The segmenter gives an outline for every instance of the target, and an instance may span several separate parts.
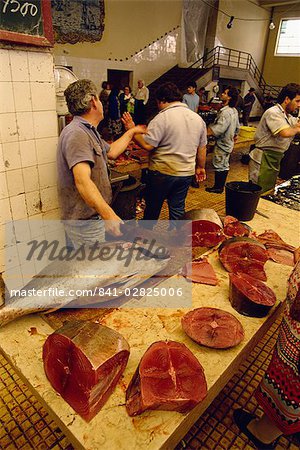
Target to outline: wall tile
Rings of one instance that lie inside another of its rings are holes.
[[[29,223],[27,218],[20,220],[16,220],[12,222],[15,234],[16,243],[26,243],[30,242],[31,238]],[[7,228],[9,228],[8,225]]]
[[[54,186],[57,184],[57,172],[56,163],[51,163],[47,164],[39,165],[38,169],[39,173],[39,180],[41,189],[49,187]]]
[[[60,221],[61,216],[59,207],[50,211],[43,213],[43,218],[45,225],[46,230],[51,221],[53,222],[53,226],[56,230],[59,226],[63,226],[62,225]]]
[[[9,50],[1,49],[0,50],[0,58],[1,62],[0,69],[0,81],[11,81],[11,70],[9,54]]]
[[[15,196],[10,198],[10,203],[12,214],[13,221],[14,220],[18,220],[23,219],[27,217],[27,212],[25,198],[25,194],[20,194],[22,195]]]
[[[14,113],[2,113],[4,114],[0,114],[0,134],[2,141],[2,143],[10,142],[14,142],[18,140],[19,138],[17,127],[16,114]]]
[[[21,269],[23,281],[23,285],[26,286],[32,279],[37,273],[34,261],[29,261],[24,264],[22,264]]]
[[[39,181],[38,170],[37,166],[31,166],[33,167],[24,168],[22,169],[24,182],[25,192],[26,193],[32,192],[38,190],[39,190]]]
[[[2,273],[3,276],[3,273],[2,272],[6,271],[5,270],[5,253],[4,249],[0,249],[0,273]],[[0,307],[2,303],[1,304],[1,299],[0,302]]]
[[[36,142],[36,148],[37,158],[38,164],[48,163],[51,162],[55,162],[56,160],[57,145],[58,141],[58,137],[51,137],[53,138],[37,139]]]
[[[0,199],[3,199],[8,197],[8,189],[6,177],[6,173],[5,172],[1,172],[3,173],[0,173]]]
[[[20,169],[15,169],[17,170],[12,170],[7,172],[6,174],[8,191],[10,197],[18,195],[24,193],[24,183],[23,179],[22,170]]]
[[[4,248],[6,242],[5,237],[5,226],[6,225],[2,224],[0,226],[0,247],[1,249]],[[0,272],[1,274],[1,270]]]
[[[5,113],[14,112],[15,110],[14,100],[12,84],[11,82],[0,82],[0,113]]]
[[[20,144],[20,151],[21,161],[22,167],[27,167],[32,166],[37,164],[36,149],[35,140],[30,140],[26,141],[20,141],[19,146]]]
[[[16,240],[14,224],[13,221],[8,221],[4,226],[3,224],[4,230],[4,247],[6,247],[11,246],[16,244]],[[1,249],[1,245],[0,247]]]
[[[22,140],[30,140],[34,138],[34,133],[33,116],[32,112],[20,112],[16,114],[17,116],[17,123],[19,135],[19,139]]]
[[[58,124],[56,111],[45,111],[47,112],[41,111],[43,112],[34,112],[33,114],[34,128],[35,138],[39,139],[40,138],[53,137],[58,135]]]
[[[15,267],[7,269],[6,267],[3,276],[4,280],[8,290],[15,290],[22,289],[23,287],[23,279],[21,271],[20,266]]]
[[[58,208],[58,203],[57,188],[55,187],[45,189],[41,189],[41,196],[42,208],[42,212],[45,212]]]
[[[32,107],[34,111],[52,111],[56,109],[56,100],[55,87],[53,83],[45,82],[30,82],[31,87]]]
[[[18,142],[14,142],[12,143],[4,143],[3,146],[3,155],[4,163],[6,170],[7,171],[21,168],[21,161],[19,144]]]
[[[28,55],[29,67],[30,77],[30,81],[39,81],[54,82],[54,65],[53,58],[52,54],[29,52]]]
[[[0,143],[0,173],[5,171],[6,169],[5,165],[4,164],[3,150],[3,146],[1,142]]]
[[[23,242],[18,244],[17,245],[17,249],[20,263],[23,265],[29,262],[31,260],[27,260],[29,254],[31,249],[31,245],[28,245],[28,242]]]
[[[11,268],[15,268],[19,266],[19,257],[17,249],[17,245],[12,245],[14,246],[6,247],[5,250],[5,263],[6,271],[10,269]]]
[[[28,61],[27,52],[25,51],[16,51],[14,50],[10,52],[10,59],[12,75],[12,79],[14,82],[17,81],[29,81],[29,74]]]
[[[12,217],[10,207],[9,199],[7,198],[5,199],[1,199],[0,202],[0,224],[4,224],[4,223],[12,220]]]
[[[35,214],[29,217],[29,224],[31,239],[35,239],[41,237],[39,236],[44,236],[44,228],[43,217],[42,213],[38,213],[40,214]]]
[[[31,98],[30,83],[28,82],[14,82],[13,85],[15,108],[16,112],[27,112],[32,111],[32,103]]]
[[[39,191],[35,191],[26,194],[26,200],[28,216],[31,216],[37,214],[41,212],[41,200],[40,193]]]

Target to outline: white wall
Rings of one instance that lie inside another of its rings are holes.
[[[216,37],[216,45],[221,45],[225,47],[246,52],[251,54],[259,69],[262,69],[267,39],[270,13],[254,4],[244,0],[219,0],[219,9],[237,18],[256,19],[255,21],[243,21],[234,19],[231,30],[227,28],[229,18],[219,11],[218,13]]]
[[[180,30],[176,29],[168,34],[137,54],[125,61],[113,61],[72,55],[72,53],[61,55],[55,55],[54,59],[56,65],[72,66],[74,72],[78,78],[87,78],[93,80],[100,90],[101,82],[107,80],[107,69],[113,69],[133,71],[133,79],[132,87],[136,89],[137,79],[144,79],[147,85],[178,63],[180,54]]]
[[[0,49],[0,273],[8,270],[7,263],[5,269],[5,259],[7,255],[7,247],[12,244],[5,234],[5,223],[12,221],[23,221],[18,233],[16,222],[16,239],[21,242],[26,236],[25,229],[27,220],[46,220],[59,217],[56,187],[56,151],[58,135],[53,68],[53,54],[43,52]],[[13,260],[9,268],[13,269]]]

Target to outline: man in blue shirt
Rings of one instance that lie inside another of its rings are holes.
[[[239,131],[239,120],[238,113],[235,107],[238,97],[238,90],[232,86],[228,86],[221,95],[223,105],[219,112],[215,122],[208,127],[207,134],[209,136],[214,136],[216,139],[216,143],[214,148],[213,161],[212,161],[215,172],[215,181],[214,186],[210,188],[206,188],[206,191],[214,193],[223,193],[224,187],[229,169],[229,165],[230,155],[234,146],[234,141]]]
[[[183,94],[183,103],[184,103],[193,111],[197,113],[198,111],[199,103],[200,99],[196,91],[197,86],[195,82],[191,82],[187,87],[187,94]]]

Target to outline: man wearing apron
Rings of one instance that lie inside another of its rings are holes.
[[[283,88],[280,93],[277,100],[277,104],[265,111],[260,121],[254,138],[255,142],[255,148],[250,152],[249,173],[249,179],[262,187],[262,192],[265,192],[275,187],[277,177],[280,169],[280,163],[284,155],[295,135],[300,132],[300,120],[290,115],[296,110],[300,108],[300,85],[294,83],[290,83]]]

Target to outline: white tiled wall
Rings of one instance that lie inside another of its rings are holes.
[[[18,265],[18,257],[25,244],[34,234],[32,227],[42,229],[39,224],[47,224],[48,228],[52,221],[59,218],[59,214],[56,183],[56,152],[58,136],[54,77],[53,68],[53,55],[49,53],[0,49],[0,271],[6,279],[20,277],[20,288],[27,280]],[[138,79],[144,79],[147,85],[179,62],[179,30],[175,30],[126,61],[106,61],[68,56],[56,58],[55,64],[71,65],[78,78],[91,78],[100,89],[101,82],[107,78],[107,69],[116,69],[133,71],[132,84],[135,89]],[[5,223],[13,221],[14,232],[5,235]],[[57,229],[53,234],[57,238]],[[27,272],[31,270],[29,266]]]
[[[11,271],[15,263],[14,258],[10,256],[10,262],[5,261],[5,255],[13,242],[11,236],[5,235],[5,222],[22,220],[13,224],[17,241],[23,242],[32,235],[25,232],[26,220],[37,220],[43,223],[47,218],[46,214],[52,213],[52,218],[59,218],[59,214],[56,190],[56,170],[55,165],[58,134],[57,123],[55,91],[53,68],[53,57],[50,53],[0,49],[0,273],[4,271],[4,277],[8,275],[8,263]]]

